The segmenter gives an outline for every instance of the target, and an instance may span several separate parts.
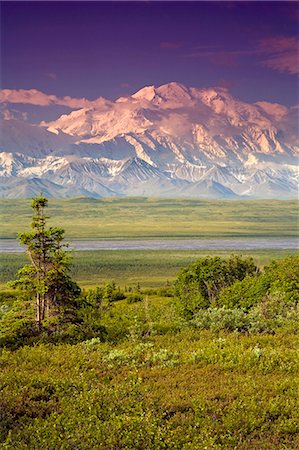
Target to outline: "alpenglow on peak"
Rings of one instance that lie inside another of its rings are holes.
[[[219,87],[195,88],[172,82],[158,87],[146,86],[130,96],[121,98],[115,101],[94,101],[91,106],[73,110],[50,122],[42,121],[39,125],[19,120],[12,120],[8,114],[3,122],[0,144],[2,172],[4,183],[3,196],[10,197],[21,196],[26,192],[32,194],[38,187],[37,179],[42,180],[46,196],[63,196],[82,195],[95,197],[119,195],[214,198],[297,198],[298,164],[297,118],[295,109],[267,102],[248,103],[235,98],[227,89]]]

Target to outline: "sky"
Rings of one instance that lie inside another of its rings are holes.
[[[132,94],[146,85],[158,86],[173,81],[194,87],[224,86],[240,99],[251,102],[260,100],[281,103],[287,106],[298,104],[298,74],[299,70],[298,37],[299,2],[258,1],[182,2],[138,1],[134,2],[42,1],[27,2],[1,1],[1,88],[6,90],[3,95],[8,102],[56,104],[62,107],[75,107],[98,97],[103,97],[114,100],[120,96]]]

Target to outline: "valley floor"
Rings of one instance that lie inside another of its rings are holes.
[[[232,252],[223,250],[206,250],[202,251],[180,250],[119,250],[115,251],[103,250],[96,251],[86,251],[74,252],[73,257],[72,275],[81,287],[91,287],[108,282],[112,280],[119,286],[123,287],[128,286],[134,287],[139,283],[141,287],[150,288],[162,287],[169,282],[173,281],[181,268],[185,267],[193,261],[204,256],[228,256]],[[15,278],[16,271],[26,263],[27,259],[24,253],[2,253],[0,256],[0,290],[7,290],[6,283]],[[250,250],[236,251],[233,253],[248,256],[252,256],[258,265],[261,266],[268,264],[271,259],[280,259],[297,253],[297,249],[289,250]]]
[[[286,316],[275,328],[269,318],[270,328],[260,333],[252,328],[241,331],[242,327],[229,331],[230,324],[215,323],[212,328],[199,327],[181,318],[169,286],[181,269],[202,256],[228,256],[229,250],[101,250],[75,252],[72,276],[84,290],[113,281],[127,293],[138,290],[143,298],[136,301],[118,300],[104,306],[100,324],[107,330],[107,340],[97,337],[72,345],[43,343],[14,350],[2,348],[0,352],[1,386],[0,415],[0,448],[6,450],[95,450],[294,450],[299,449],[299,359],[298,322]],[[126,238],[185,237],[268,236],[297,237],[296,202],[208,202],[184,201],[184,210],[181,201],[146,199],[100,200],[53,200],[49,211],[54,223],[66,228],[66,237],[72,239]],[[4,225],[2,238],[13,238],[22,225],[28,230],[28,202],[21,200],[13,206],[11,201],[1,201],[0,208]],[[16,271],[26,263],[24,253],[8,253],[0,255],[1,273],[0,279],[1,295],[5,299],[8,280],[14,279]],[[241,250],[234,253],[252,256],[260,268],[273,260],[296,254],[297,250],[261,250]],[[3,302],[3,313],[12,306]],[[233,320],[240,320],[236,314]]]
[[[49,224],[65,228],[67,240],[130,239],[193,239],[248,238],[285,238],[298,237],[298,201],[294,200],[286,201],[273,200],[243,201],[209,201],[186,199],[128,198],[98,199],[73,198],[69,199],[51,199],[47,211],[50,218]],[[1,239],[15,239],[18,232],[28,231],[31,215],[29,199],[0,199],[0,209]]]

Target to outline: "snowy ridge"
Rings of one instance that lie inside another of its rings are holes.
[[[189,88],[178,83],[171,83],[159,87],[151,86],[143,88],[131,96],[120,98],[114,102],[100,102],[96,107],[79,109],[63,115],[55,121],[34,125],[18,120],[3,120],[2,135],[0,142],[0,172],[4,186],[1,196],[8,197],[30,195],[36,190],[40,192],[42,183],[49,196],[85,195],[94,197],[120,195],[187,196],[209,198],[234,198],[238,196],[261,198],[296,198],[298,194],[298,162],[297,109],[261,101],[254,104],[245,103],[235,98],[225,88],[211,88],[207,89]]]

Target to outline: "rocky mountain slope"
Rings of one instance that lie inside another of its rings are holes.
[[[187,87],[177,83],[170,83],[156,88],[152,86],[146,87],[131,96],[119,98],[114,102],[104,102],[96,107],[75,110],[51,122],[34,125],[18,120],[3,120],[0,144],[0,158],[3,189],[2,196],[7,197],[31,196],[42,190],[49,196],[62,197],[77,195],[96,197],[120,195],[214,198],[236,198],[240,196],[254,198],[293,198],[297,196],[298,172],[297,109],[264,102],[249,104],[236,99],[224,88],[197,89]]]

